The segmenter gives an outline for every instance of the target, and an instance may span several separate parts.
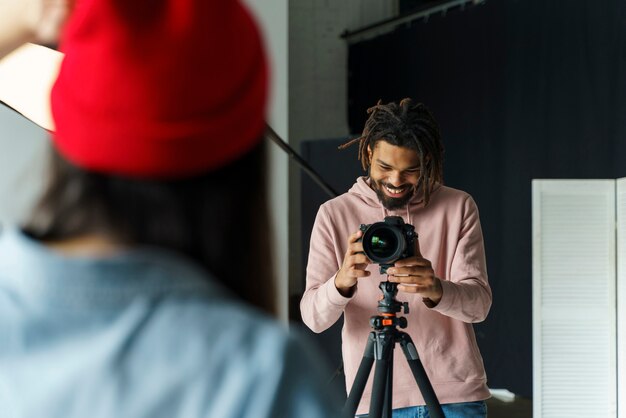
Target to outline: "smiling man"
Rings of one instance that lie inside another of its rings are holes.
[[[378,286],[381,281],[387,280],[398,283],[398,300],[409,302],[408,326],[404,331],[411,336],[446,417],[486,417],[485,399],[489,397],[484,367],[471,324],[485,320],[491,305],[492,296],[487,277],[483,239],[477,207],[470,194],[443,185],[442,173],[443,149],[438,126],[430,111],[423,104],[404,99],[398,103],[378,104],[368,110],[369,115],[362,136],[344,145],[359,144],[359,158],[369,175],[359,178],[348,192],[320,206],[312,233],[308,264],[306,289],[301,304],[302,319],[314,332],[323,332],[344,315],[342,352],[348,393],[352,385],[371,329],[368,319],[377,313],[377,302],[382,296]],[[387,216],[398,216],[415,227],[418,237],[414,256],[397,261],[388,271],[389,276],[382,276],[363,252],[360,225],[382,221]],[[426,416],[425,403],[401,350],[394,350],[393,418]],[[357,410],[357,414],[365,414],[370,410],[371,378]]]

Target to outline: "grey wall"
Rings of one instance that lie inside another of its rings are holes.
[[[289,72],[288,61],[288,0],[270,0],[258,1],[248,0],[246,2],[256,16],[260,23],[269,56],[269,63],[271,74],[271,87],[270,96],[269,123],[277,133],[288,141],[289,110],[288,91],[288,76]],[[288,220],[288,163],[287,158],[277,146],[271,146],[269,154],[270,178],[270,207],[273,227],[274,257],[273,262],[276,274],[277,286],[277,297],[280,318],[286,323],[288,318],[288,289],[289,285],[288,270],[288,239],[290,227]]]
[[[46,132],[20,115],[4,106],[0,106],[0,224],[19,222],[24,218],[30,209],[41,190],[44,182],[46,160],[45,156],[48,145],[48,141]]]
[[[296,151],[301,152],[301,142],[305,140],[345,137],[349,134],[347,118],[347,42],[339,37],[342,32],[359,28],[395,15],[398,1],[360,0],[328,1],[295,0],[289,3],[289,143]],[[300,196],[300,169],[292,162],[289,167],[289,222],[291,226],[289,233],[289,262],[290,294],[296,304],[298,295],[303,291],[303,266],[301,260],[302,248],[310,243],[304,242],[300,233],[301,217]],[[346,150],[353,153],[356,160],[356,150]]]

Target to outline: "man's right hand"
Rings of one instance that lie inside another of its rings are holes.
[[[343,263],[335,278],[335,285],[340,294],[346,297],[350,297],[354,292],[359,278],[370,276],[370,272],[365,269],[371,262],[363,252],[363,245],[360,239],[362,236],[362,231],[359,230],[348,237],[348,248],[344,257]]]

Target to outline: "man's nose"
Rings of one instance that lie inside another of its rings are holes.
[[[392,171],[389,176],[389,184],[393,186],[401,186],[403,182],[403,177],[401,173],[401,172],[396,171]]]

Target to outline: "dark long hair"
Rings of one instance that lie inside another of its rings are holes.
[[[443,184],[443,156],[444,150],[438,125],[429,109],[423,103],[415,103],[411,98],[404,98],[398,103],[393,102],[383,105],[381,101],[367,110],[369,117],[366,122],[362,135],[338,147],[343,149],[355,143],[359,142],[359,151],[358,156],[365,171],[369,168],[368,147],[373,150],[377,142],[383,140],[392,145],[413,149],[418,153],[420,160],[420,177],[417,187],[423,189],[425,204],[428,204],[430,195],[437,183]]]
[[[49,185],[24,228],[27,233],[42,241],[56,241],[91,233],[104,234],[124,244],[135,245],[147,244],[173,250],[186,255],[202,265],[243,300],[275,314],[275,285],[273,281],[266,176],[266,154],[264,140],[252,150],[234,162],[220,169],[188,179],[163,181],[126,178],[83,170],[68,162],[53,149],[51,153]]]

